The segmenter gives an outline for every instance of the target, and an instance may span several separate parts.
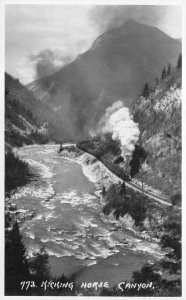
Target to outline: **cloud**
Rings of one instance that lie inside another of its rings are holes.
[[[9,72],[14,76],[18,74],[21,81],[26,84],[34,79],[34,63],[30,61],[30,56],[49,49],[52,51],[59,48],[64,58],[69,56],[75,59],[77,55],[84,52],[89,49],[96,38],[105,30],[124,23],[127,19],[132,18],[137,21],[146,23],[157,26],[170,35],[176,37],[181,37],[181,8],[178,6],[168,6],[164,5],[160,6],[144,6],[128,5],[118,6],[114,5],[110,6],[72,5],[38,5],[8,4],[5,10],[5,36],[6,58],[6,71]]]
[[[90,12],[90,17],[93,23],[98,29],[100,33],[102,33],[110,29],[123,25],[126,21],[131,19],[138,22],[147,24],[153,26],[162,27],[166,33],[174,35],[177,30],[177,34],[181,34],[181,22],[180,24],[181,16],[181,6],[155,5],[112,5],[108,6],[107,4],[102,6],[95,6]],[[168,29],[171,25],[171,31]],[[174,30],[172,25],[170,24],[174,24]],[[174,15],[174,18],[171,17]]]
[[[62,64],[66,64],[68,57],[75,59],[77,55],[86,51],[91,45],[94,40],[97,36],[97,31],[94,26],[91,26],[88,11],[92,8],[86,5],[82,6],[68,5],[6,5],[5,19],[6,23],[5,27],[6,49],[6,71],[16,76],[19,73],[21,81],[26,84],[35,79],[32,75],[28,81],[28,75],[24,73],[26,69],[28,74],[34,74],[35,62],[32,60],[32,67],[30,63],[31,62],[30,57],[48,49],[56,53],[56,49],[59,49],[63,58]],[[22,63],[22,69],[18,69],[18,62],[20,60],[24,61],[24,66]],[[49,64],[49,70],[52,68]],[[16,75],[15,73],[15,69],[17,69]],[[14,63],[14,69],[12,67]]]
[[[42,77],[47,76],[52,74],[65,65],[71,62],[73,58],[69,55],[61,55],[63,54],[59,51],[61,50],[54,50],[46,49],[39,52],[40,53],[30,55],[30,60],[34,62],[35,63],[35,67],[36,77],[37,79]]]

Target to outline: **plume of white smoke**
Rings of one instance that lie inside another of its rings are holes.
[[[122,101],[118,100],[118,101],[114,102],[112,106],[108,107],[106,110],[105,116],[101,119],[100,123],[101,127],[101,133],[103,134],[110,133],[112,134],[112,138],[113,140],[117,140],[119,141],[121,146],[122,156],[123,157],[125,162],[127,162],[129,158],[130,158],[132,154],[139,137],[140,133],[140,131],[137,123],[134,122],[133,117],[130,112],[128,108],[124,106]]]

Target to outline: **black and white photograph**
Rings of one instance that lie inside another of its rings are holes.
[[[2,272],[4,280],[4,296],[45,296],[176,297],[182,297],[182,109],[182,4],[176,1],[165,5],[146,4],[104,3],[44,3],[20,2],[4,3],[4,40],[5,48],[3,76],[4,80],[4,197],[3,205],[4,219],[3,228],[4,266]]]

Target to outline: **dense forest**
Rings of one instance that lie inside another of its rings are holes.
[[[19,159],[19,157],[15,155],[12,151],[13,150],[8,150],[6,154],[5,155],[5,193],[6,197],[11,191],[19,186],[22,186],[26,184],[27,182],[32,176],[29,170],[29,167],[27,163]]]

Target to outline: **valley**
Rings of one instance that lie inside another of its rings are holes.
[[[91,282],[97,281],[108,281],[110,288],[124,279],[130,280],[134,271],[141,268],[144,262],[154,262],[162,257],[163,253],[154,239],[149,236],[147,231],[141,232],[134,226],[134,222],[130,215],[126,215],[121,221],[117,222],[113,216],[105,216],[102,212],[104,204],[104,200],[101,193],[101,188],[103,184],[108,186],[120,180],[102,165],[96,166],[92,168],[90,155],[79,151],[68,152],[68,147],[64,149],[64,154],[58,155],[59,145],[34,145],[20,148],[18,152],[20,158],[29,163],[30,166],[38,175],[37,179],[23,187],[19,188],[11,198],[7,200],[7,205],[17,207],[13,213],[18,219],[20,223],[20,229],[28,254],[32,256],[32,253],[38,251],[44,243],[49,256],[49,265],[52,276],[59,276],[63,273],[67,276],[74,276],[75,282],[79,283],[87,280]],[[24,219],[24,211],[34,211],[33,217]],[[104,177],[95,175],[103,169]],[[108,275],[106,275],[106,270],[109,270]],[[85,162],[90,161],[90,165]]]
[[[182,200],[182,69],[181,40],[168,35],[159,28],[133,19],[112,27],[99,34],[86,51],[82,52],[74,59],[60,67],[55,68],[56,59],[69,61],[69,57],[63,58],[58,50],[52,51],[45,49],[29,56],[30,62],[35,63],[37,74],[42,73],[42,77],[37,78],[28,84],[21,83],[19,79],[5,72],[5,292],[6,296],[167,296],[180,296],[182,277],[182,230],[181,226]],[[47,282],[61,282],[62,289],[48,290],[44,288]],[[34,283],[34,287],[23,288],[25,280]],[[120,289],[127,283],[137,288]],[[144,283],[147,289],[137,289]],[[89,284],[90,288],[80,288]]]

